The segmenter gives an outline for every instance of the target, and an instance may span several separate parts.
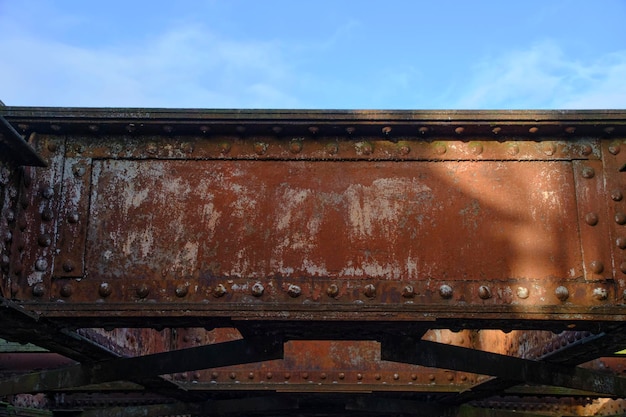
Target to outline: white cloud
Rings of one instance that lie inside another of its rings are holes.
[[[487,59],[472,69],[468,87],[457,103],[458,108],[505,108],[592,109],[626,108],[626,50],[598,57],[594,62],[588,62],[569,59],[555,42],[542,42],[526,50],[510,52],[500,57]]]
[[[88,49],[26,33],[12,26],[12,33],[5,27],[0,53],[4,61],[12,64],[0,66],[0,78],[4,82],[0,94],[7,105],[20,105],[152,107],[298,107],[298,100],[289,93],[289,86],[294,80],[282,57],[282,45],[270,42],[239,42],[221,39],[205,28],[197,26],[171,29],[149,42],[129,39],[125,44]]]

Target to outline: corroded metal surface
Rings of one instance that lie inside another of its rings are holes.
[[[108,380],[156,375],[143,356],[236,341],[245,344],[253,337],[276,335],[284,340],[284,358],[257,363],[204,369],[171,361],[165,380],[143,379],[146,388],[160,396],[139,395],[136,405],[162,403],[152,408],[135,408],[136,413],[197,409],[168,404],[161,394],[204,400],[211,398],[231,405],[260,390],[275,395],[258,403],[272,405],[280,392],[296,395],[300,414],[310,413],[319,393],[328,403],[327,413],[374,411],[368,404],[383,404],[375,397],[351,398],[348,392],[393,394],[377,412],[413,413],[421,403],[428,415],[509,415],[511,409],[539,414],[564,410],[572,415],[619,413],[623,402],[601,398],[602,394],[623,393],[622,362],[600,358],[622,348],[626,282],[624,185],[626,124],[624,112],[444,112],[202,111],[2,108],[1,113],[47,162],[47,167],[16,169],[11,162],[0,161],[0,219],[3,297],[46,323],[37,327],[37,340],[66,340],[41,333],[54,328],[97,344],[112,356],[124,356],[145,367],[143,373],[120,366]],[[412,338],[433,351],[428,359],[413,351],[393,361],[446,364],[448,370],[381,360],[381,342],[391,351]],[[135,391],[139,386],[119,381],[110,386],[80,388],[98,394],[110,408],[123,403],[107,390]],[[511,375],[488,364],[493,360],[522,365],[535,373],[526,380],[513,368]],[[77,389],[97,377],[64,381],[65,390]],[[8,327],[1,334],[23,340],[28,330]],[[527,381],[557,384],[558,388],[514,386]],[[602,387],[581,381],[574,375],[591,375]],[[462,352],[464,360],[452,360],[445,352]],[[543,403],[514,396],[540,395]],[[609,378],[596,372],[604,368],[614,372]],[[575,400],[550,399],[544,395],[566,396]],[[23,386],[38,387],[23,377]],[[95,366],[85,359],[84,370]],[[592,358],[583,369],[575,366]],[[473,407],[458,406],[472,400]]]

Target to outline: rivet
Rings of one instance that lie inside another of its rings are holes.
[[[533,127],[529,128],[529,133],[533,134],[537,133],[539,129],[537,128],[539,127]]]
[[[280,134],[282,131],[282,127],[278,126],[274,126],[273,128],[272,126],[272,131],[276,134]]]
[[[611,197],[613,201],[620,201],[623,199],[623,195],[621,191],[619,190],[613,190],[611,193]]]
[[[376,287],[372,284],[368,284],[364,287],[364,291],[363,292],[366,297],[370,298],[374,298],[376,295]]]
[[[76,153],[80,153],[84,152],[84,146],[82,144],[78,143],[74,145],[74,150]]]
[[[264,286],[259,282],[258,282],[254,284],[251,289],[251,292],[253,296],[258,297],[262,296],[264,291]]]
[[[54,189],[51,187],[44,187],[41,191],[41,197],[48,200],[52,198],[54,194]]]
[[[218,378],[219,374],[216,372],[212,372],[211,374],[211,378],[212,380],[216,380]]]
[[[44,259],[38,259],[35,263],[35,269],[38,271],[42,272],[46,270],[48,266],[48,264],[46,260]]]
[[[291,378],[291,374],[288,372],[287,371],[284,375],[284,379],[287,380],[289,380]]]
[[[230,152],[231,148],[231,144],[228,142],[221,142],[218,146],[219,150],[221,154],[227,154]]]
[[[337,154],[339,149],[338,144],[334,143],[328,143],[325,147],[326,151],[329,155],[333,155]]]
[[[308,379],[309,377],[309,376],[308,372],[304,372],[301,375],[303,380],[304,379]]]
[[[35,284],[32,289],[32,294],[36,297],[41,297],[44,295],[45,291],[45,286],[41,283],[37,283],[39,284]]]
[[[231,372],[229,375],[229,378],[233,380],[236,379],[236,374],[235,372]]]
[[[341,372],[338,375],[338,379],[342,380],[345,379],[345,373]]]
[[[319,128],[315,126],[310,126],[308,129],[308,130],[311,134],[315,135],[319,132]]]
[[[418,132],[423,135],[424,135],[429,132],[429,128],[424,126],[418,129]]]
[[[414,373],[412,374],[410,375],[412,376],[410,376],[413,381],[417,380],[418,379],[418,375]]]
[[[50,127],[53,131],[57,132],[60,131],[61,127],[60,125],[56,124],[51,124]]]
[[[454,379],[454,375],[452,373],[448,373],[447,376],[447,380],[449,381],[453,381]]]
[[[555,289],[555,294],[557,298],[561,301],[563,301],[567,300],[569,296],[569,292],[567,288],[563,286],[560,286]]]
[[[599,274],[603,272],[604,270],[604,266],[602,262],[597,260],[593,260],[595,261],[590,262],[589,266],[591,271],[596,274]]]
[[[603,301],[601,300],[606,300],[608,297],[608,293],[606,289],[604,288],[598,287],[593,290],[593,297],[598,300]]]
[[[136,293],[139,298],[146,298],[149,294],[150,290],[148,286],[146,284],[142,284],[136,289]]]
[[[294,154],[300,153],[302,151],[303,147],[302,141],[298,140],[292,140],[289,145],[289,151]]]
[[[84,165],[80,164],[77,164],[72,167],[72,172],[73,172],[75,177],[81,177],[84,175],[87,170]]]
[[[460,379],[463,381],[466,381],[467,380],[467,376],[465,375],[461,375]]]
[[[581,149],[581,153],[586,156],[590,155],[593,151],[592,146],[588,144],[583,144]]]
[[[185,334],[182,339],[183,339],[183,342],[188,343],[190,340],[190,336],[186,334]]]
[[[130,133],[134,132],[136,129],[136,128],[135,124],[131,124],[133,123],[126,125],[126,131]]]
[[[288,287],[287,291],[288,295],[292,297],[292,298],[296,298],[300,296],[302,291],[301,290],[300,286],[292,284]]]
[[[512,156],[518,155],[520,150],[518,145],[516,144],[511,144],[513,145],[509,145],[507,149],[507,153]]]
[[[348,135],[352,135],[356,130],[356,128],[352,127],[348,127],[345,129],[348,134]]]
[[[376,373],[374,377],[375,377],[376,380],[381,380],[381,378],[382,378],[380,374]]]
[[[363,375],[361,373],[357,373],[356,378],[357,376],[357,380],[361,380],[363,379]]]
[[[398,150],[399,148],[400,153],[404,155],[408,155],[411,151],[411,149],[409,145],[405,144],[400,144]]]
[[[495,127],[492,129],[492,133],[495,135],[498,135],[501,131],[502,129],[499,127]]]
[[[606,127],[602,130],[607,134],[612,134],[614,132],[615,128],[613,127]]]
[[[10,259],[8,255],[4,254],[0,259],[0,266],[4,267],[9,266],[10,263]]]
[[[439,289],[439,293],[442,298],[447,299],[451,298],[453,294],[453,290],[452,287],[446,284],[442,285],[441,285]]]
[[[556,152],[557,148],[555,144],[551,143],[544,143],[543,146],[543,151],[545,155],[550,156],[554,155]]]
[[[185,284],[181,284],[177,286],[175,290],[175,295],[180,298],[184,297],[188,294],[189,286]]]
[[[12,240],[13,236],[11,232],[9,231],[7,231],[4,236],[4,240],[6,243],[10,243]]]
[[[66,284],[61,287],[60,292],[61,296],[65,297],[69,297],[72,295],[73,291],[73,289],[71,285],[70,284]]]
[[[53,218],[53,211],[50,209],[46,208],[45,210],[44,208],[41,214],[41,217],[43,221],[51,221]]]
[[[98,291],[100,296],[103,298],[105,298],[111,295],[112,291],[112,289],[111,285],[105,282],[100,284],[99,289]]]
[[[392,129],[390,126],[387,126],[382,128],[382,133],[386,136],[387,136],[391,133]]]
[[[12,210],[7,210],[6,215],[7,222],[11,223],[12,222],[15,220],[15,212]]]
[[[189,154],[193,153],[194,149],[194,147],[191,143],[187,142],[184,142],[180,144],[180,150],[184,153]]]
[[[99,126],[94,124],[90,124],[88,127],[88,128],[90,131],[95,133],[96,132],[99,130]]]
[[[163,131],[166,133],[172,133],[174,129],[173,128],[171,125],[164,125],[163,127]]]
[[[616,246],[621,249],[626,249],[626,237],[618,237],[616,240]]]
[[[570,126],[565,128],[565,132],[569,134],[574,134],[576,130],[576,127]]]
[[[625,274],[626,274],[626,262],[622,262],[620,265],[620,271]]]
[[[460,135],[460,134],[464,133],[465,128],[463,127],[458,127],[454,129],[455,133]]]
[[[248,377],[248,379],[252,380],[253,379],[254,379],[255,374],[253,372],[249,372]]]
[[[273,378],[273,376],[272,372],[267,372],[266,377],[268,380]]]
[[[399,380],[400,377],[399,374],[395,373],[393,375],[393,379],[395,380]]]
[[[56,152],[58,149],[58,145],[54,142],[49,142],[47,145],[47,147],[48,151],[52,152]]]
[[[487,286],[480,286],[478,289],[478,294],[481,299],[487,299],[491,298],[491,292],[489,287]]]
[[[590,179],[594,177],[595,176],[595,172],[593,168],[589,167],[584,167],[582,171],[582,176],[587,179]]]
[[[227,291],[223,284],[218,284],[213,291],[213,295],[217,298],[219,298],[223,296],[227,293]]]
[[[199,128],[199,129],[203,134],[207,134],[210,130],[210,127],[205,125],[201,125]]]
[[[524,287],[518,287],[516,292],[518,297],[521,299],[527,299],[529,296],[529,292],[528,288]]]
[[[68,273],[73,271],[75,267],[72,261],[71,260],[67,260],[63,262],[62,267],[63,270]]]
[[[324,380],[327,379],[327,374],[323,372],[320,375],[320,379]]]
[[[50,235],[48,234],[43,234],[38,237],[38,244],[42,247],[47,247],[51,245],[52,241],[52,239]]]
[[[153,155],[157,153],[158,152],[158,148],[156,144],[151,142],[146,144],[146,152],[151,155]]]
[[[442,155],[446,153],[447,149],[446,145],[443,143],[439,142],[439,143],[434,144],[434,150],[435,154]]]
[[[431,382],[435,381],[435,375],[433,374],[429,374],[428,378]]]
[[[589,213],[585,215],[585,221],[588,225],[593,226],[597,225],[597,224],[599,220],[598,215],[595,213]]]
[[[23,131],[24,132],[29,129],[29,125],[24,123],[21,123],[17,125],[19,129]]]
[[[483,146],[481,143],[475,142],[469,145],[470,152],[474,155],[478,155],[482,154],[483,150]]]
[[[413,298],[415,295],[414,287],[411,285],[406,285],[403,289],[401,295],[405,298]]]
[[[369,155],[373,153],[373,146],[371,143],[367,142],[359,142],[355,144],[355,148],[358,155]]]
[[[254,148],[254,152],[258,155],[262,155],[266,153],[268,146],[268,144],[261,142],[256,142],[253,147]]]
[[[71,212],[67,215],[67,219],[68,223],[74,224],[78,223],[80,215],[76,212]]]
[[[622,225],[626,224],[626,214],[625,214],[622,212],[617,212],[615,215],[615,222],[620,225]]]
[[[338,296],[339,292],[339,289],[337,285],[335,284],[331,284],[327,289],[327,295],[334,298]]]

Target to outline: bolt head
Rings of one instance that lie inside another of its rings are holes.
[[[302,292],[301,288],[297,285],[290,284],[287,290],[288,295],[292,297],[292,298],[296,298],[300,296]]]
[[[602,301],[607,299],[608,297],[608,291],[604,288],[598,287],[593,290],[593,297],[597,300]]]
[[[73,289],[71,285],[70,284],[66,284],[61,287],[60,292],[61,296],[66,298],[71,296],[73,292]]]
[[[142,299],[147,297],[149,295],[150,289],[146,284],[141,284],[136,290],[136,295],[140,298]]]
[[[223,297],[227,292],[227,291],[223,284],[218,284],[213,291],[213,295],[218,298]]]
[[[339,289],[337,285],[335,284],[331,284],[327,289],[327,295],[330,297],[335,298],[337,297],[339,293]]]
[[[527,299],[529,296],[529,292],[528,288],[524,287],[518,287],[516,292],[518,297],[521,299]]]
[[[478,294],[481,299],[487,299],[491,298],[491,291],[489,287],[487,286],[480,286],[478,289]]]
[[[569,292],[567,288],[563,286],[560,286],[555,289],[555,294],[556,296],[559,300],[564,302],[565,301],[569,298]]]
[[[411,285],[406,285],[403,289],[401,295],[405,298],[413,298],[415,295],[415,291],[413,286]]]
[[[589,213],[585,215],[585,221],[588,225],[593,226],[597,225],[599,218],[597,214],[595,213]]]
[[[175,295],[180,298],[184,297],[187,295],[189,287],[187,284],[181,284],[177,286],[175,290]]]
[[[264,292],[264,286],[260,283],[258,282],[254,284],[251,289],[251,292],[253,296],[258,297],[262,296]]]
[[[112,291],[112,286],[109,284],[105,282],[100,284],[98,292],[99,292],[99,295],[103,298],[105,298],[111,295]]]
[[[439,291],[440,296],[445,299],[450,299],[452,296],[453,295],[453,291],[452,287],[446,284],[440,286]]]
[[[370,298],[374,298],[376,295],[376,288],[373,284],[369,284],[365,286],[363,292],[366,297]]]
[[[44,295],[45,291],[45,287],[42,283],[38,283],[33,286],[32,291],[33,296],[37,297],[41,297]]]

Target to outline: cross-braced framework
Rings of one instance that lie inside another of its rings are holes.
[[[0,236],[1,274],[0,415],[143,416],[313,416],[352,415],[487,416],[622,415],[626,410],[626,363],[618,352],[625,348],[626,286],[626,111],[345,111],[104,109],[1,107],[0,112]]]

